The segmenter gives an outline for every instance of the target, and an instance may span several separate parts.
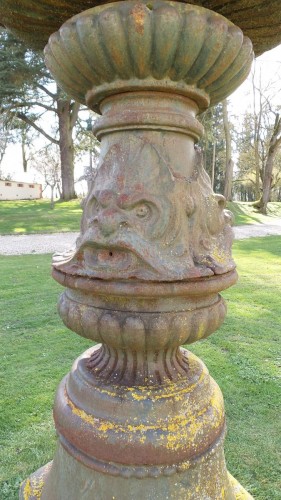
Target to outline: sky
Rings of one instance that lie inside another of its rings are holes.
[[[281,45],[276,48],[267,52],[255,60],[255,72],[257,76],[261,75],[262,87],[267,86],[270,82],[274,82],[273,90],[275,87],[276,91],[273,94],[272,98],[280,103],[281,83]],[[24,182],[42,182],[37,172],[30,170],[26,173],[23,172],[20,145],[13,144],[9,146],[5,155],[1,168],[3,173],[12,175],[13,180]],[[246,109],[251,109],[252,104],[251,91],[251,74],[247,79],[228,99],[230,116],[236,116],[236,126],[238,126]],[[75,178],[78,179],[83,173],[83,167],[89,163],[87,155],[75,165]],[[85,194],[86,183],[82,183],[81,185],[77,185],[78,194]]]
[[[269,84],[276,89],[275,95],[273,94],[272,98],[280,103],[281,81],[281,44],[279,46],[265,53],[261,56],[255,59],[252,69],[253,70],[254,68],[257,79],[261,78],[261,82],[262,88],[266,88]],[[251,73],[244,83],[229,97],[230,109],[235,115],[243,115],[244,111],[252,107],[252,99],[251,95],[252,83]]]

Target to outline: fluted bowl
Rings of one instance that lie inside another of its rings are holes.
[[[201,7],[175,2],[164,2],[160,0],[149,4],[145,2],[127,1],[109,4],[86,11],[72,18],[63,25],[58,32],[52,34],[45,49],[46,63],[54,77],[68,94],[81,103],[85,103],[97,110],[99,102],[108,95],[140,89],[167,91],[172,91],[194,98],[201,110],[222,100],[238,87],[249,73],[253,56],[251,40],[243,36],[242,31],[220,15]]]
[[[72,16],[87,9],[107,2],[95,0],[44,0],[0,0],[0,23],[13,30],[18,37],[24,39],[30,47],[43,48],[51,34],[59,29],[62,24]],[[199,5],[211,9],[227,18],[242,29],[245,35],[252,40],[256,56],[281,43],[281,9],[277,7],[278,1],[274,0],[254,0],[189,0],[189,4]]]
[[[172,283],[140,282],[136,281],[124,282],[100,280],[71,276],[53,268],[53,278],[68,289],[60,296],[58,307],[60,316],[67,327],[82,336],[98,342],[103,342],[114,348],[130,348],[140,352],[144,349],[171,349],[183,344],[192,343],[208,336],[219,328],[223,322],[226,312],[226,305],[219,292],[228,288],[237,282],[237,274],[235,270],[223,275],[205,278],[198,281],[181,281]]]

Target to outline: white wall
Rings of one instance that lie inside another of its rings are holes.
[[[21,200],[34,199],[38,199],[42,197],[42,188],[41,184],[33,183],[20,182],[10,181],[6,181],[0,180],[0,200]]]

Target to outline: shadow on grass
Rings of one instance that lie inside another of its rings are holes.
[[[17,202],[0,202],[0,234],[21,234],[44,233],[75,231],[79,231],[81,215],[82,211],[79,200],[74,200],[67,202],[56,203],[54,209],[51,208],[49,200],[29,200]]]
[[[262,270],[266,271],[267,263],[267,259],[266,254],[276,255],[280,257],[281,253],[281,236],[266,236],[268,237],[256,238],[251,238],[243,240],[235,240],[235,248],[245,255],[249,256],[249,259],[253,255],[257,259],[261,266],[255,271],[258,273]]]
[[[233,202],[228,202],[227,207],[234,215],[235,219],[234,221],[234,225],[237,225],[250,224],[254,222],[260,223],[260,218],[258,212],[251,207],[250,214],[248,210],[251,205],[252,204],[248,204],[244,206],[240,204]]]

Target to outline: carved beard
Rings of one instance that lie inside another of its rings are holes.
[[[131,279],[165,281],[171,281],[212,275],[214,266],[212,258],[208,262],[200,256],[200,250],[194,250],[193,243],[199,248],[202,243],[193,233],[192,213],[197,211],[198,216],[201,211],[195,209],[196,205],[192,197],[192,180],[180,178],[171,169],[167,160],[163,158],[157,148],[144,140],[134,139],[129,145],[115,144],[110,148],[97,172],[93,187],[86,201],[81,227],[81,236],[78,238],[75,251],[70,254],[56,257],[54,261],[55,267],[68,273],[102,279]],[[198,196],[198,188],[194,195]]]
[[[233,215],[229,210],[225,210],[226,202],[225,198],[221,195],[213,192],[210,179],[203,167],[203,160],[201,151],[197,149],[195,162],[194,177],[193,181],[190,185],[189,190],[194,201],[195,207],[193,213],[190,218],[190,237],[192,241],[193,253],[193,257],[195,264],[211,268],[214,274],[222,274],[234,269],[235,264],[232,258],[232,244],[234,236],[232,228],[233,220]]]

